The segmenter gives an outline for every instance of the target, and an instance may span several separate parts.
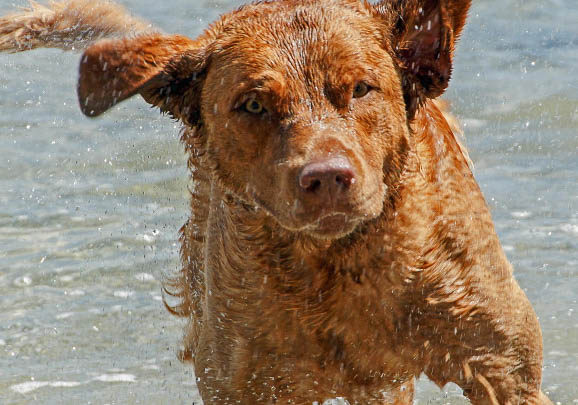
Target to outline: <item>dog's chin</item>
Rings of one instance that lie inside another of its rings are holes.
[[[346,236],[353,232],[360,223],[359,219],[351,217],[342,213],[331,214],[326,215],[307,225],[300,230],[313,238],[328,240],[335,240]]]

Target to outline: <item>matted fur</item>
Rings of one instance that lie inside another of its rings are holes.
[[[18,52],[41,47],[46,48],[52,47],[67,50],[84,48],[89,44],[101,38],[118,37],[140,34],[154,31],[150,24],[140,19],[133,17],[121,6],[113,2],[98,0],[90,0],[52,1],[47,5],[43,5],[31,0],[29,8],[24,8],[20,12],[7,15],[0,18],[0,51]]]
[[[500,246],[488,208],[472,174],[466,150],[456,137],[460,127],[438,98],[449,84],[455,43],[464,25],[470,0],[393,0],[372,4],[355,0],[286,0],[253,3],[223,16],[196,39],[150,32],[151,28],[110,3],[92,4],[76,1],[52,4],[52,10],[37,6],[16,18],[0,20],[0,50],[15,51],[50,45],[68,50],[79,33],[81,47],[98,37],[128,36],[91,45],[81,58],[79,88],[81,110],[92,117],[136,94],[186,124],[181,138],[189,155],[188,165],[192,175],[190,220],[181,228],[181,274],[166,284],[166,291],[180,300],[169,312],[189,319],[181,358],[193,362],[204,404],[309,404],[340,395],[353,404],[412,404],[414,378],[423,372],[439,386],[455,381],[473,403],[479,405],[552,404],[540,391],[542,355],[541,333],[537,319]],[[356,179],[334,190],[331,199],[304,189],[300,181],[304,168],[319,164]],[[254,115],[244,107],[247,100],[259,100],[268,115]],[[329,166],[336,155],[345,166]]]

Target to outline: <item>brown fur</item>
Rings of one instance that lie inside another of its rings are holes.
[[[252,4],[224,16],[197,39],[157,34],[103,41],[89,48],[81,59],[79,95],[82,110],[92,117],[136,93],[185,124],[182,140],[189,154],[189,165],[195,183],[191,200],[191,219],[182,227],[182,272],[166,289],[181,300],[170,312],[190,319],[182,358],[193,361],[204,404],[306,404],[342,396],[352,404],[411,404],[414,378],[423,372],[440,386],[452,381],[459,384],[473,404],[551,404],[541,392],[542,343],[539,325],[529,302],[517,284],[494,230],[489,210],[471,172],[466,153],[454,136],[455,124],[444,115],[442,103],[434,101],[448,86],[455,42],[464,24],[470,0],[393,0],[374,5],[354,0],[284,0]],[[356,180],[330,199],[299,186],[302,173],[311,162],[325,164],[338,156]],[[245,102],[257,100],[266,112],[249,113]],[[359,82],[369,84],[368,91],[356,96]]]
[[[15,52],[28,50],[40,47],[52,47],[66,50],[81,49],[99,39],[107,37],[120,37],[154,31],[148,23],[130,16],[120,5],[108,1],[96,0],[73,0],[57,2],[53,1],[47,7],[30,0],[30,8],[23,8],[21,12],[8,15],[0,18],[0,51],[8,51]]]

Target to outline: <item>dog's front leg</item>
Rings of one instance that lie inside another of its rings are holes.
[[[489,278],[482,278],[466,283],[455,283],[454,288],[433,288],[426,297],[426,307],[419,311],[420,334],[424,339],[424,354],[427,364],[425,371],[429,378],[441,386],[449,382],[458,384],[473,404],[480,405],[548,405],[552,402],[541,392],[542,344],[540,327],[536,316],[525,295],[511,276],[496,282],[495,278],[489,287],[484,284]],[[467,285],[462,289],[455,288],[457,284]]]

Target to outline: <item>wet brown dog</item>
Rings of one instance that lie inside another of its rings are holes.
[[[439,385],[456,382],[474,404],[549,404],[540,390],[542,355],[540,327],[530,304],[516,282],[495,233],[490,214],[460,146],[435,99],[448,87],[455,42],[463,27],[470,0],[386,0],[374,5],[356,0],[282,0],[249,5],[222,17],[197,39],[152,33],[96,43],[87,49],[80,64],[79,96],[81,109],[93,117],[136,93],[186,124],[183,137],[195,185],[191,202],[191,218],[182,229],[182,273],[168,288],[182,301],[172,312],[190,319],[182,358],[193,360],[204,404],[309,404],[341,396],[352,404],[411,404],[414,378],[423,372]],[[11,51],[40,46],[70,47],[70,40],[82,45],[97,37],[127,34],[147,26],[133,19],[102,11],[111,4],[72,1],[49,17],[62,23],[68,6],[68,18],[82,23],[11,27],[0,22],[0,46]]]

